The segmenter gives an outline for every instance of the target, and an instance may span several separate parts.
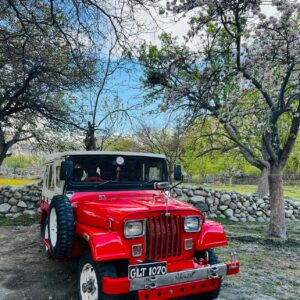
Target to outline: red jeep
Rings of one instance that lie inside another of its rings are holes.
[[[60,260],[76,257],[80,258],[78,269],[78,289],[79,299],[99,300],[120,299],[172,299],[185,296],[198,299],[217,299],[223,276],[239,273],[239,263],[233,254],[230,262],[221,263],[214,252],[214,248],[227,245],[226,235],[220,224],[206,220],[204,214],[196,208],[170,196],[166,159],[164,155],[126,152],[67,152],[50,155],[47,159],[40,210],[41,231],[46,252],[55,259]],[[181,180],[181,169],[177,166],[174,171],[175,180]]]

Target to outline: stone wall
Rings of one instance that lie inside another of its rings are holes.
[[[270,204],[269,197],[260,198],[257,194],[248,195],[231,192],[216,191],[203,188],[195,188],[184,187],[180,188],[174,189],[173,196],[177,198],[185,201],[194,205],[200,209],[208,212],[205,213],[208,218],[214,218],[219,217],[235,221],[247,222],[248,221],[257,221],[264,222],[269,221],[270,213]],[[285,214],[287,219],[293,220],[300,219],[300,201],[285,199]]]
[[[0,187],[0,215],[5,215],[6,217],[10,217],[14,218],[19,216],[22,214],[26,214],[32,217],[36,215],[39,207],[39,202],[41,194],[41,186],[30,184],[32,185],[28,185],[21,187],[9,187],[11,186],[4,187]]]
[[[181,188],[176,188],[172,194],[177,198],[183,200],[196,206],[201,210],[205,210],[207,218],[214,218],[218,217],[225,218],[235,221],[247,222],[248,221],[259,221],[264,222],[269,220],[270,214],[270,203],[268,197],[260,198],[255,194],[249,195],[232,192],[224,192],[200,188],[194,188],[185,187]],[[4,215],[8,217],[17,217],[22,214],[26,214],[33,217],[37,212],[39,207],[39,202],[41,195],[41,187],[37,185],[28,185],[23,187],[0,187],[0,215]],[[300,219],[300,201],[286,200],[285,201],[287,219],[293,220]]]

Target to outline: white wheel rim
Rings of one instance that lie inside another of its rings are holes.
[[[97,300],[98,298],[98,285],[96,273],[93,267],[90,263],[86,263],[83,267],[81,271],[80,278],[80,291],[81,299],[84,300]]]
[[[48,226],[48,224],[46,223],[44,231],[44,239],[49,241]],[[46,251],[47,253],[49,249],[48,248],[45,242],[44,245]]]
[[[50,240],[52,247],[55,247],[57,242],[57,217],[55,208],[52,208],[50,214],[49,224],[49,228]]]

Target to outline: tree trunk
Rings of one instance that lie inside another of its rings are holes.
[[[257,191],[257,194],[262,198],[268,194],[269,192],[269,170],[268,168],[264,168],[261,174]]]
[[[287,238],[286,232],[285,209],[284,201],[283,196],[283,184],[281,170],[279,166],[275,165],[271,165],[269,177],[270,199],[271,213],[270,217],[269,230],[269,235],[271,236],[278,237],[283,239]]]
[[[88,128],[86,132],[86,136],[84,140],[85,147],[86,151],[93,151],[97,150],[96,147],[95,129],[94,125],[89,122],[88,123]]]

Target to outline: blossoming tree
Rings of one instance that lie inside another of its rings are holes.
[[[208,116],[215,119],[221,124],[227,138],[237,146],[247,161],[261,170],[267,171],[269,180],[271,211],[269,230],[271,236],[286,238],[285,213],[283,195],[282,171],[293,148],[298,133],[300,122],[300,6],[297,2],[287,1],[272,1],[277,13],[269,18],[260,11],[262,1],[250,0],[246,1],[238,0],[184,0],[179,3],[175,1],[167,4],[167,10],[179,15],[184,14],[190,15],[190,29],[185,45],[180,45],[176,40],[165,34],[161,37],[162,47],[142,45],[140,59],[145,65],[145,84],[150,90],[149,97],[153,99],[161,96],[164,108],[178,109],[183,112],[187,124]]]

